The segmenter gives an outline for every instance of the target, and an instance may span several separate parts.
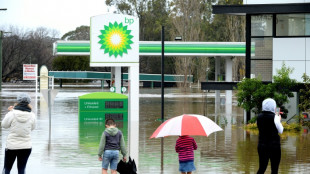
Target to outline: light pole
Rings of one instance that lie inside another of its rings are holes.
[[[2,89],[2,43],[3,31],[0,31],[0,92]]]
[[[0,92],[2,89],[2,45],[3,31],[0,31]],[[2,11],[6,11],[8,9],[4,8],[0,8],[0,12],[2,9]]]

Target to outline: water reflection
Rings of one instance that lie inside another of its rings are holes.
[[[80,123],[78,119],[78,96],[93,92],[98,92],[98,89],[61,89],[56,97],[54,105],[52,109],[52,128],[50,150],[48,140],[48,116],[46,104],[43,99],[39,98],[38,107],[38,121],[37,128],[33,133],[33,150],[29,160],[27,171],[32,174],[52,173],[85,174],[93,174],[100,173],[100,162],[97,161],[97,152],[101,134],[104,129],[104,123],[100,122]],[[194,90],[190,93],[186,94],[182,93],[177,89],[166,89],[165,100],[165,120],[184,113],[190,113],[206,115],[222,127],[224,131],[214,133],[207,137],[195,137],[199,149],[195,151],[195,164],[197,169],[196,173],[255,173],[258,168],[257,143],[257,132],[248,132],[241,128],[243,124],[243,110],[236,106],[235,99],[233,99],[233,104],[228,106],[223,104],[217,105],[214,104],[214,98],[212,93],[201,93]],[[140,116],[139,145],[139,173],[147,174],[152,173],[174,174],[178,173],[178,157],[174,150],[174,148],[177,137],[168,137],[164,138],[164,157],[162,162],[161,159],[161,144],[160,139],[148,139],[162,122],[157,120],[161,117],[160,113],[161,109],[160,89],[141,89],[140,93]],[[282,158],[279,173],[307,173],[310,168],[310,135],[306,132],[298,134],[285,134],[281,136],[282,152]],[[6,89],[1,92],[0,108],[1,106],[1,121],[7,111],[7,107],[15,102],[15,92]],[[0,168],[3,164],[5,141],[8,131],[0,128],[1,149],[0,154]],[[117,122],[118,126],[126,135],[128,127],[127,123]],[[16,165],[12,174],[17,174]],[[31,97],[35,96],[34,92],[30,92]],[[270,168],[269,166],[266,173],[270,173]],[[161,172],[161,163],[163,164],[163,169]]]

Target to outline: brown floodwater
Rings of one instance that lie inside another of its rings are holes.
[[[97,151],[100,137],[104,127],[103,123],[98,122],[85,124],[79,123],[78,116],[78,96],[93,92],[97,92],[101,89],[64,88],[59,91],[52,108],[51,137],[49,137],[49,118],[47,105],[42,97],[38,97],[38,102],[36,111],[38,120],[37,129],[32,132],[33,148],[27,167],[27,172],[31,174],[60,174],[64,173],[73,174],[96,174],[101,172],[101,165],[97,158]],[[256,173],[258,168],[257,141],[258,137],[255,131],[250,132],[243,129],[243,110],[236,106],[236,100],[230,105],[225,105],[223,100],[218,104],[214,104],[214,92],[203,93],[194,88],[188,93],[181,92],[176,88],[167,88],[165,92],[165,119],[187,113],[206,115],[222,127],[223,131],[214,133],[207,137],[194,136],[199,148],[195,151],[196,173],[202,174],[209,173],[243,173],[247,174]],[[176,137],[167,137],[163,139],[163,150],[161,146],[161,139],[148,139],[161,123],[161,106],[160,89],[140,89],[140,121],[139,138],[139,165],[138,174],[178,174],[178,157],[174,149]],[[279,173],[309,173],[310,167],[310,135],[306,129],[298,133],[285,133],[281,136],[282,156]],[[7,107],[15,103],[16,92],[24,91],[29,92],[34,102],[35,94],[32,89],[18,88],[4,88],[0,94],[1,121],[7,111]],[[0,129],[0,168],[3,167],[5,140],[9,130]],[[127,138],[127,123],[118,122],[118,125]],[[17,174],[16,163],[12,172],[12,174]],[[269,165],[266,173],[271,173]]]

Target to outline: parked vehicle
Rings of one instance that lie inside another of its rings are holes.
[[[306,121],[310,121],[309,115],[310,116],[309,112],[304,112],[302,114],[305,122]]]

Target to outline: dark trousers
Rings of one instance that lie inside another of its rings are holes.
[[[271,174],[277,174],[281,158],[281,149],[280,145],[260,145],[259,143],[258,147],[259,163],[259,169],[257,173],[258,174],[264,174],[268,165],[269,159],[271,163]]]
[[[12,150],[6,149],[5,152],[4,166],[3,173],[1,174],[10,174],[10,172],[14,163],[16,158],[17,158],[17,162],[18,174],[25,174],[25,170],[28,159],[31,153],[31,149],[24,149]]]

